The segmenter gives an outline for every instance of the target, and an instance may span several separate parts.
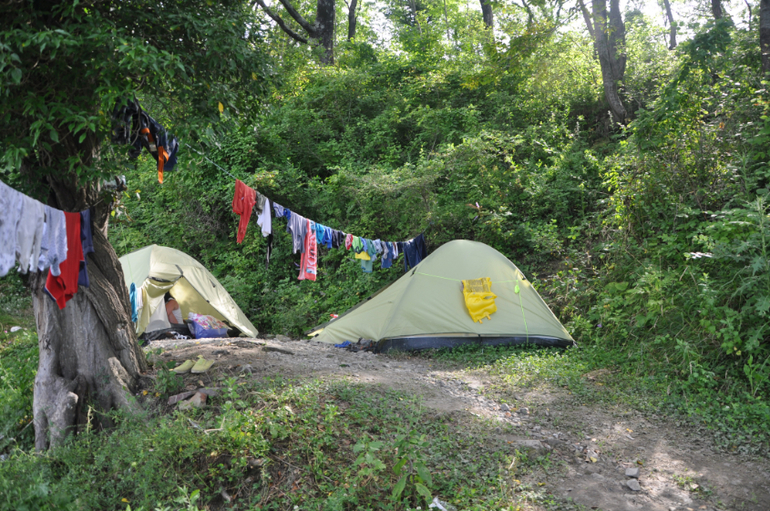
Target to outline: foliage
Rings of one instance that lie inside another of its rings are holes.
[[[34,431],[32,427],[32,391],[38,363],[38,348],[37,337],[34,331],[34,322],[30,318],[31,301],[18,274],[10,274],[0,282],[0,454],[16,448],[27,449],[31,448],[34,437]],[[23,328],[11,333],[12,327]]]
[[[509,465],[502,441],[486,435],[483,424],[460,425],[426,412],[414,396],[341,382],[333,383],[234,379],[222,380],[223,394],[212,401],[213,407],[174,412],[170,417],[112,417],[119,423],[116,429],[103,435],[89,432],[42,456],[17,451],[9,461],[0,463],[0,488],[4,489],[0,509],[98,509],[197,509],[220,504],[223,490],[233,497],[230,506],[237,509],[303,507],[329,509],[363,508],[400,510],[413,508],[412,497],[424,482],[434,494],[450,496],[457,506],[477,510],[504,505],[506,496],[499,491],[500,464]],[[403,494],[392,499],[392,489],[402,475],[413,479]],[[412,425],[411,433],[401,432],[404,422]],[[86,484],[98,478],[100,485]]]

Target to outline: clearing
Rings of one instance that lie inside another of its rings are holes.
[[[380,386],[420,396],[421,404],[461,426],[482,428],[512,455],[518,451],[540,460],[535,468],[519,476],[511,466],[511,486],[533,487],[548,496],[553,508],[582,509],[671,511],[710,510],[770,510],[770,473],[765,458],[719,452],[707,434],[654,414],[645,415],[624,405],[584,404],[563,387],[542,381],[535,385],[502,384],[500,377],[483,370],[455,366],[428,358],[405,354],[387,355],[349,351],[313,341],[295,341],[281,336],[277,339],[217,339],[198,341],[163,340],[150,343],[149,349],[161,352],[160,361],[180,361],[200,355],[217,361],[206,375],[186,375],[185,382],[187,390],[216,385],[216,378],[236,376],[258,378],[278,376],[302,379],[344,379],[362,385]],[[610,371],[601,370],[583,374],[586,384],[601,392]],[[542,509],[541,505],[521,494],[517,501],[525,509]],[[442,500],[452,503],[452,495],[439,495]]]

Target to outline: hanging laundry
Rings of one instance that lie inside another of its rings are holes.
[[[362,260],[361,263],[361,267],[364,273],[371,273],[373,268],[372,262],[374,262],[371,260]]]
[[[81,241],[83,254],[83,258],[80,267],[78,279],[78,285],[86,287],[90,287],[90,283],[87,270],[87,254],[94,253],[91,220],[91,210],[85,210],[80,212],[81,218]]]
[[[382,253],[381,268],[386,269],[391,267],[394,259],[393,255],[394,253],[391,242],[381,242],[381,244],[383,251]]]
[[[179,145],[177,138],[168,134],[164,127],[157,122],[144,111],[137,100],[119,100],[113,110],[112,117],[113,124],[112,141],[116,144],[133,146],[129,151],[129,157],[136,158],[141,154],[142,147],[146,149],[158,163],[158,182],[163,184],[163,176],[165,171],[172,171],[176,164]]]
[[[82,247],[80,235],[81,233],[81,217],[80,213],[73,213],[65,212],[68,248],[67,257],[60,265],[61,273],[59,276],[53,276],[49,271],[45,286],[45,290],[57,304],[61,310],[66,306],[66,302],[74,296],[78,289],[78,280],[80,264],[83,259]]]
[[[5,276],[14,265],[16,260],[16,229],[19,222],[21,211],[21,202],[24,195],[0,181],[0,277]]]
[[[19,272],[25,275],[30,268],[35,273],[37,270],[37,262],[39,258],[45,220],[45,209],[42,203],[21,193],[17,192],[21,196],[19,221],[16,227],[16,257],[19,267]]]
[[[308,231],[309,220],[304,217],[296,213],[291,213],[286,207],[284,212],[289,212],[290,217],[287,223],[287,232],[291,233],[293,242],[293,253],[299,252],[304,253],[305,238]]]
[[[365,249],[368,254],[369,255],[372,262],[376,261],[377,257],[377,252],[376,247],[373,240],[366,239],[365,242]]]
[[[63,211],[53,208],[49,206],[45,206],[45,221],[41,246],[41,253],[38,262],[38,270],[42,271],[50,267],[50,273],[55,276],[59,276],[61,272],[60,267],[61,262],[67,259],[67,248],[66,219]]]
[[[137,306],[137,292],[135,283],[132,283],[129,290],[129,294],[131,306],[131,318],[132,322],[136,323],[138,319]]]
[[[495,300],[497,296],[491,292],[491,280],[488,276],[483,278],[468,280],[462,280],[464,301],[471,317],[473,321],[482,324],[482,318],[491,319],[491,314],[497,311]]]
[[[347,234],[345,237],[344,245],[345,245],[346,250],[351,250],[354,237],[352,234]]]
[[[354,256],[355,259],[357,259],[369,261],[371,260],[371,258],[367,252],[363,251],[362,252],[356,253]]]
[[[256,197],[255,210],[258,214],[257,223],[261,228],[263,237],[266,237],[272,233],[272,210],[269,199],[263,195],[257,192]]]
[[[237,234],[237,243],[241,244],[245,236],[252,211],[256,201],[256,191],[251,188],[241,181],[236,179],[235,191],[232,206],[233,212],[241,217],[239,222]]]
[[[332,230],[332,248],[337,249],[345,245],[344,241],[345,235],[342,231],[336,230]]]
[[[333,234],[333,230],[329,227],[325,226],[324,229],[324,243],[328,249],[332,249],[333,247],[333,239],[332,241]]]
[[[352,238],[352,242],[351,246],[353,251],[357,253],[361,253],[364,249],[364,247],[363,242],[361,238],[357,236],[353,236]]]
[[[284,210],[285,208],[279,204],[272,201],[274,202],[272,202],[275,215],[276,219],[284,216]]]
[[[424,235],[421,234],[411,240],[403,242],[403,246],[405,270],[406,272],[411,267],[413,267],[420,263],[427,255],[427,250],[425,242]]]
[[[297,280],[310,280],[315,281],[317,272],[317,246],[316,231],[309,220],[306,220],[306,235],[304,241],[304,249],[301,257],[300,272]]]
[[[271,200],[257,192],[257,201],[255,206],[255,210],[259,207],[259,214],[257,220],[257,224],[261,227],[262,235],[267,238],[266,255],[266,267],[269,266],[270,257],[271,257],[273,241],[272,226],[272,219],[274,212],[274,202],[271,206]]]

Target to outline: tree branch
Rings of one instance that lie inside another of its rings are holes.
[[[279,0],[289,14],[308,34],[312,38],[317,38],[317,32],[316,27],[303,18],[299,13],[288,0]]]
[[[304,44],[308,44],[308,40],[287,26],[280,16],[272,11],[264,2],[264,0],[256,0],[256,1],[269,17],[275,21],[281,29],[291,37],[297,41]]]
[[[588,31],[591,37],[595,40],[595,36],[593,24],[591,20],[592,18],[591,14],[588,10],[583,0],[578,0],[578,3],[584,18],[584,20],[587,26]]]

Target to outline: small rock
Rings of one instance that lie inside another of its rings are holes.
[[[626,482],[626,486],[633,491],[641,491],[641,487],[637,479],[631,479],[627,481]]]
[[[10,332],[13,333],[22,330],[23,328],[19,326],[14,326],[10,328]]]
[[[278,348],[267,346],[266,346],[262,349],[266,352],[277,352],[283,354],[290,355],[294,355],[294,353],[290,351]]]
[[[275,340],[283,342],[287,342],[292,341],[290,340],[292,339],[287,336],[279,334],[275,336]]]
[[[519,412],[520,413],[527,415],[530,413],[528,408],[524,407],[520,409]]]
[[[510,406],[504,403],[500,405],[500,410],[504,412],[506,412],[510,411]]]
[[[520,440],[512,442],[515,447],[535,449],[536,450],[547,450],[551,447],[547,445],[538,440]]]
[[[637,478],[637,480],[639,476],[639,472],[640,472],[638,467],[632,467],[630,468],[626,468],[625,471],[625,475],[628,477]]]
[[[190,400],[179,403],[178,408],[182,410],[186,410],[194,407],[198,408],[204,406],[207,399],[207,395],[201,392],[196,392]]]
[[[190,397],[195,394],[195,391],[188,391],[170,397],[168,401],[168,405],[173,405],[180,401],[184,400]]]
[[[247,373],[252,374],[253,372],[253,366],[250,364],[246,364],[242,366],[241,367],[239,372],[243,373]]]

